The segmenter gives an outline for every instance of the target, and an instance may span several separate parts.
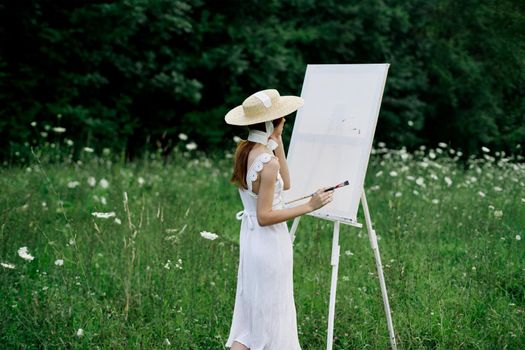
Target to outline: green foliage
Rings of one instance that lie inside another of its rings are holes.
[[[56,115],[62,114],[61,125],[67,128],[78,145],[125,149],[132,155],[148,144],[170,144],[180,131],[189,134],[203,150],[211,151],[225,147],[223,142],[242,131],[223,122],[224,114],[253,92],[270,87],[276,88],[283,94],[299,94],[307,63],[370,63],[387,62],[391,64],[375,138],[393,146],[403,145],[411,149],[423,144],[445,142],[469,155],[478,153],[482,145],[509,153],[521,152],[520,146],[525,138],[525,103],[521,97],[524,88],[525,26],[523,2],[506,0],[485,2],[440,0],[431,2],[422,0],[322,1],[176,1],[168,0],[88,1],[56,2],[36,0],[23,2],[7,1],[0,9],[6,20],[1,22],[2,52],[0,59],[0,157],[7,157],[25,142],[34,143],[29,125],[32,121],[54,125]]]
[[[67,161],[50,165],[48,150],[36,149],[37,157],[25,168],[0,168],[0,213],[0,264],[0,302],[0,343],[3,349],[72,349],[164,349],[168,338],[172,349],[197,350],[224,349],[232,319],[239,258],[239,223],[234,214],[243,207],[236,189],[229,181],[233,159],[200,157],[174,152],[165,163],[152,153],[142,160],[124,163],[108,155],[97,157],[92,153],[82,153],[82,163]],[[467,170],[442,147],[426,153],[376,149],[370,160],[365,187],[373,225],[376,230],[399,349],[525,349],[525,271],[525,214],[525,163],[493,159],[468,160]],[[361,207],[357,217],[363,228],[341,225],[336,309],[334,349],[389,349],[389,341],[379,282]],[[332,222],[305,215],[301,220],[294,242],[294,295],[300,344],[304,350],[325,349],[331,273]],[[34,259],[23,260],[16,251],[25,245]],[[202,231],[217,233],[218,238],[211,241],[199,236]],[[97,218],[92,212],[115,213],[115,217]],[[63,266],[54,264],[59,259],[63,259]]]

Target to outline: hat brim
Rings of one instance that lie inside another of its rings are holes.
[[[227,124],[243,126],[269,121],[282,117],[294,112],[304,104],[304,99],[297,96],[280,96],[280,106],[276,108],[269,110],[265,113],[255,117],[249,117],[244,114],[242,104],[234,108],[227,113],[224,119]]]

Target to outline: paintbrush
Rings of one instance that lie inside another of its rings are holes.
[[[326,189],[322,192],[325,192],[337,189],[338,188],[345,187],[343,186],[349,185],[349,181],[347,180],[335,186]],[[285,203],[285,204],[289,204],[312,196],[316,193],[314,191],[314,193],[302,197]]]

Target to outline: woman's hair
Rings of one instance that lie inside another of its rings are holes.
[[[235,152],[233,173],[231,177],[230,182],[236,185],[237,187],[247,189],[246,177],[247,169],[248,157],[250,152],[253,148],[255,146],[255,142],[250,141],[246,140],[241,140],[238,144]],[[266,132],[265,124],[264,122],[260,123],[249,125],[248,129],[254,129]],[[273,121],[274,126],[279,122],[279,118]]]

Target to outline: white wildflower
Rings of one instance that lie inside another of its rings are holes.
[[[390,176],[394,177],[398,175],[399,174],[395,171],[390,171],[389,174]]]
[[[29,261],[31,261],[35,258],[30,254],[29,255],[28,248],[25,246],[18,249],[18,255],[22,258]]]
[[[447,144],[443,142],[439,142],[438,145],[438,146],[442,148],[446,148],[447,146]]]
[[[96,185],[96,181],[95,177],[91,176],[89,177],[88,177],[87,181],[89,186],[94,187]]]
[[[433,199],[432,202],[434,204],[438,204],[439,202],[439,200],[437,199]]]
[[[218,236],[217,234],[206,231],[199,232],[202,237],[207,239],[212,240],[216,239]]]
[[[191,150],[195,150],[197,148],[197,144],[195,142],[191,142],[187,144],[186,145],[186,149]]]
[[[481,149],[482,151],[487,153],[490,152],[490,149],[484,146],[482,146]]]
[[[399,197],[403,195],[402,194],[401,192],[396,192],[395,195],[395,197]]]
[[[494,213],[494,217],[497,218],[501,218],[503,215],[503,211],[501,210],[495,210]]]
[[[345,253],[347,256],[351,256],[354,255],[350,250],[346,250]]]
[[[378,147],[383,148],[387,147],[385,146],[387,145],[383,142],[378,142]]]
[[[34,121],[29,124],[33,127],[34,127],[38,124]]]
[[[88,147],[84,147],[83,150],[88,153],[92,153],[94,152],[93,148]]]
[[[66,131],[66,129],[62,127],[54,127],[53,130],[55,133],[62,133]]]
[[[114,221],[115,223],[120,225],[121,224],[121,220],[119,218],[115,218]]]
[[[519,241],[520,239],[521,241],[521,236],[520,235],[516,235],[515,238],[515,239]]]
[[[72,189],[75,188],[81,184],[77,181],[70,181],[69,183],[68,181],[67,187]]]
[[[102,205],[106,205],[107,203],[107,201],[105,197],[103,196],[101,196],[100,199]]]
[[[99,182],[99,186],[100,186],[105,189],[109,187],[109,181],[104,178],[102,178]]]
[[[447,186],[451,187],[450,186],[452,185],[452,181],[449,177],[445,176],[444,179],[447,184]]]
[[[57,266],[63,266],[64,262],[64,260],[62,259],[59,259],[55,260],[54,264]]]
[[[482,198],[486,196],[484,192],[480,191],[478,193]]]
[[[377,177],[381,176],[383,173],[383,171],[382,170],[378,171],[375,175]]]
[[[73,146],[74,142],[70,139],[65,139],[66,144],[69,146]]]
[[[137,182],[138,180],[139,186],[143,186],[145,182],[145,181],[143,177],[138,177]]]
[[[425,187],[424,180],[424,178],[420,177],[418,177],[415,182],[416,182],[416,184],[422,187]]]
[[[81,328],[79,328],[76,333],[76,334],[78,337],[82,337],[84,334],[84,330]]]
[[[171,343],[168,338],[165,338],[164,340],[164,344],[167,345],[171,345]]]
[[[41,134],[40,135],[45,138],[46,137],[48,136],[48,133],[44,131],[39,133]]]
[[[164,266],[165,269],[170,269],[171,265],[171,260],[170,262],[169,258]]]
[[[98,218],[102,218],[106,219],[111,217],[115,217],[116,216],[115,212],[111,211],[113,212],[102,213],[104,212],[93,212],[92,215]]]
[[[233,140],[235,143],[239,143],[242,139],[238,136],[234,136],[233,139]]]
[[[188,139],[188,136],[187,135],[183,133],[179,133],[178,136],[180,140],[184,140],[184,141]]]
[[[15,265],[13,264],[7,263],[1,262],[3,263],[0,263],[1,266],[8,269],[14,269],[15,267]]]
[[[182,260],[180,257],[175,265],[176,267],[177,268],[182,269]]]
[[[498,186],[495,186],[494,189],[494,191],[499,192],[503,191],[502,190],[502,188]]]
[[[411,120],[410,120],[407,122],[408,126],[412,127],[414,124],[415,123]]]

